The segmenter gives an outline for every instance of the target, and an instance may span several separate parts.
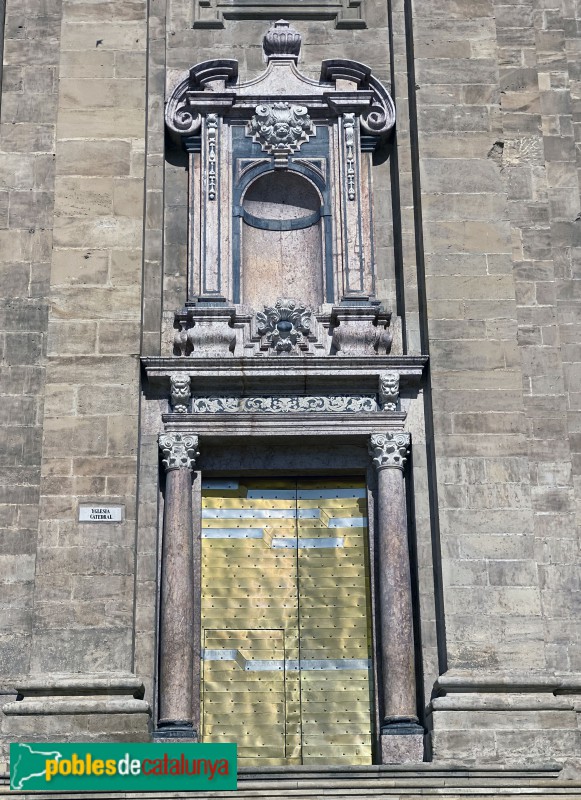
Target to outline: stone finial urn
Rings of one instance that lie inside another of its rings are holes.
[[[295,29],[285,19],[281,19],[275,22],[265,35],[263,41],[263,48],[268,60],[275,59],[287,59],[291,58],[297,61],[300,52],[301,44],[301,34]]]

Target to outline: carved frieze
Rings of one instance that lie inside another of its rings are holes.
[[[390,468],[396,468],[403,471],[407,461],[411,440],[410,432],[403,432],[395,433],[389,432],[384,434],[371,434],[369,445],[369,452],[372,457],[374,465],[377,469]]]
[[[304,412],[328,412],[345,413],[378,412],[378,405],[373,395],[335,395],[331,396],[272,396],[250,397],[200,397],[192,399],[192,413],[281,413]]]
[[[287,298],[277,300],[274,307],[265,307],[264,312],[258,312],[256,318],[258,325],[258,333],[263,339],[267,347],[272,349],[279,353],[287,353],[308,348],[307,338],[311,332],[312,320],[312,313],[311,309],[294,300]]]
[[[158,439],[159,446],[162,456],[162,463],[166,471],[177,469],[184,469],[193,470],[196,458],[199,456],[198,445],[198,437],[193,434],[171,433],[161,433]]]

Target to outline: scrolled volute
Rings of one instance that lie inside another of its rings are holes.
[[[360,124],[363,132],[373,136],[386,137],[394,127],[396,119],[395,105],[387,89],[372,73],[369,67],[358,62],[345,59],[331,59],[323,61],[321,79],[327,81],[348,80],[357,84],[358,90],[370,90],[372,94],[371,106],[360,116]]]
[[[195,465],[195,461],[199,454],[198,445],[199,441],[197,436],[193,434],[185,434],[177,433],[165,433],[159,434],[158,441],[159,446],[162,456],[162,463],[166,471],[178,469],[187,469],[191,472]]]
[[[165,109],[165,122],[168,129],[175,137],[186,137],[196,134],[200,129],[202,121],[201,115],[189,106],[188,93],[194,91],[203,91],[208,84],[217,81],[227,82],[236,79],[238,72],[238,61],[230,59],[214,59],[198,64],[191,68],[188,72],[172,91]]]
[[[369,444],[369,453],[372,457],[373,463],[377,469],[390,468],[396,468],[403,471],[406,465],[411,441],[410,433],[406,432],[399,432],[395,433],[390,432],[383,434],[372,434]]]

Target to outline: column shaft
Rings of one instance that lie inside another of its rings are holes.
[[[193,726],[193,701],[194,607],[195,603],[194,582],[192,511],[192,472],[197,454],[197,437],[191,434],[169,433],[159,435],[159,445],[163,455],[162,462],[166,472],[164,520],[162,552],[160,603],[159,670],[159,699],[158,736],[190,739],[196,738]]]
[[[164,525],[162,551],[160,633],[160,694],[159,723],[176,722],[191,724],[192,719],[194,592],[191,490],[192,476],[188,469],[181,468],[168,471],[166,478]]]
[[[383,692],[383,724],[417,720],[412,600],[407,527],[407,514],[404,476],[402,469],[385,467],[378,470],[378,523],[379,597]]]

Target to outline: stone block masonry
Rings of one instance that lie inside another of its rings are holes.
[[[6,442],[1,493],[6,529],[1,540],[2,602],[10,606],[10,627],[0,633],[0,668],[3,685],[12,686],[25,674],[132,672],[133,588],[141,298],[141,251],[144,167],[147,12],[145,0],[106,2],[8,0],[0,141],[0,267],[3,296],[0,325],[2,346],[2,434]],[[78,523],[78,505],[83,502],[124,505],[126,519],[113,527]],[[32,729],[21,722],[18,730],[24,738]],[[61,734],[65,736],[68,722],[65,714]],[[98,735],[96,722],[90,735]]]

